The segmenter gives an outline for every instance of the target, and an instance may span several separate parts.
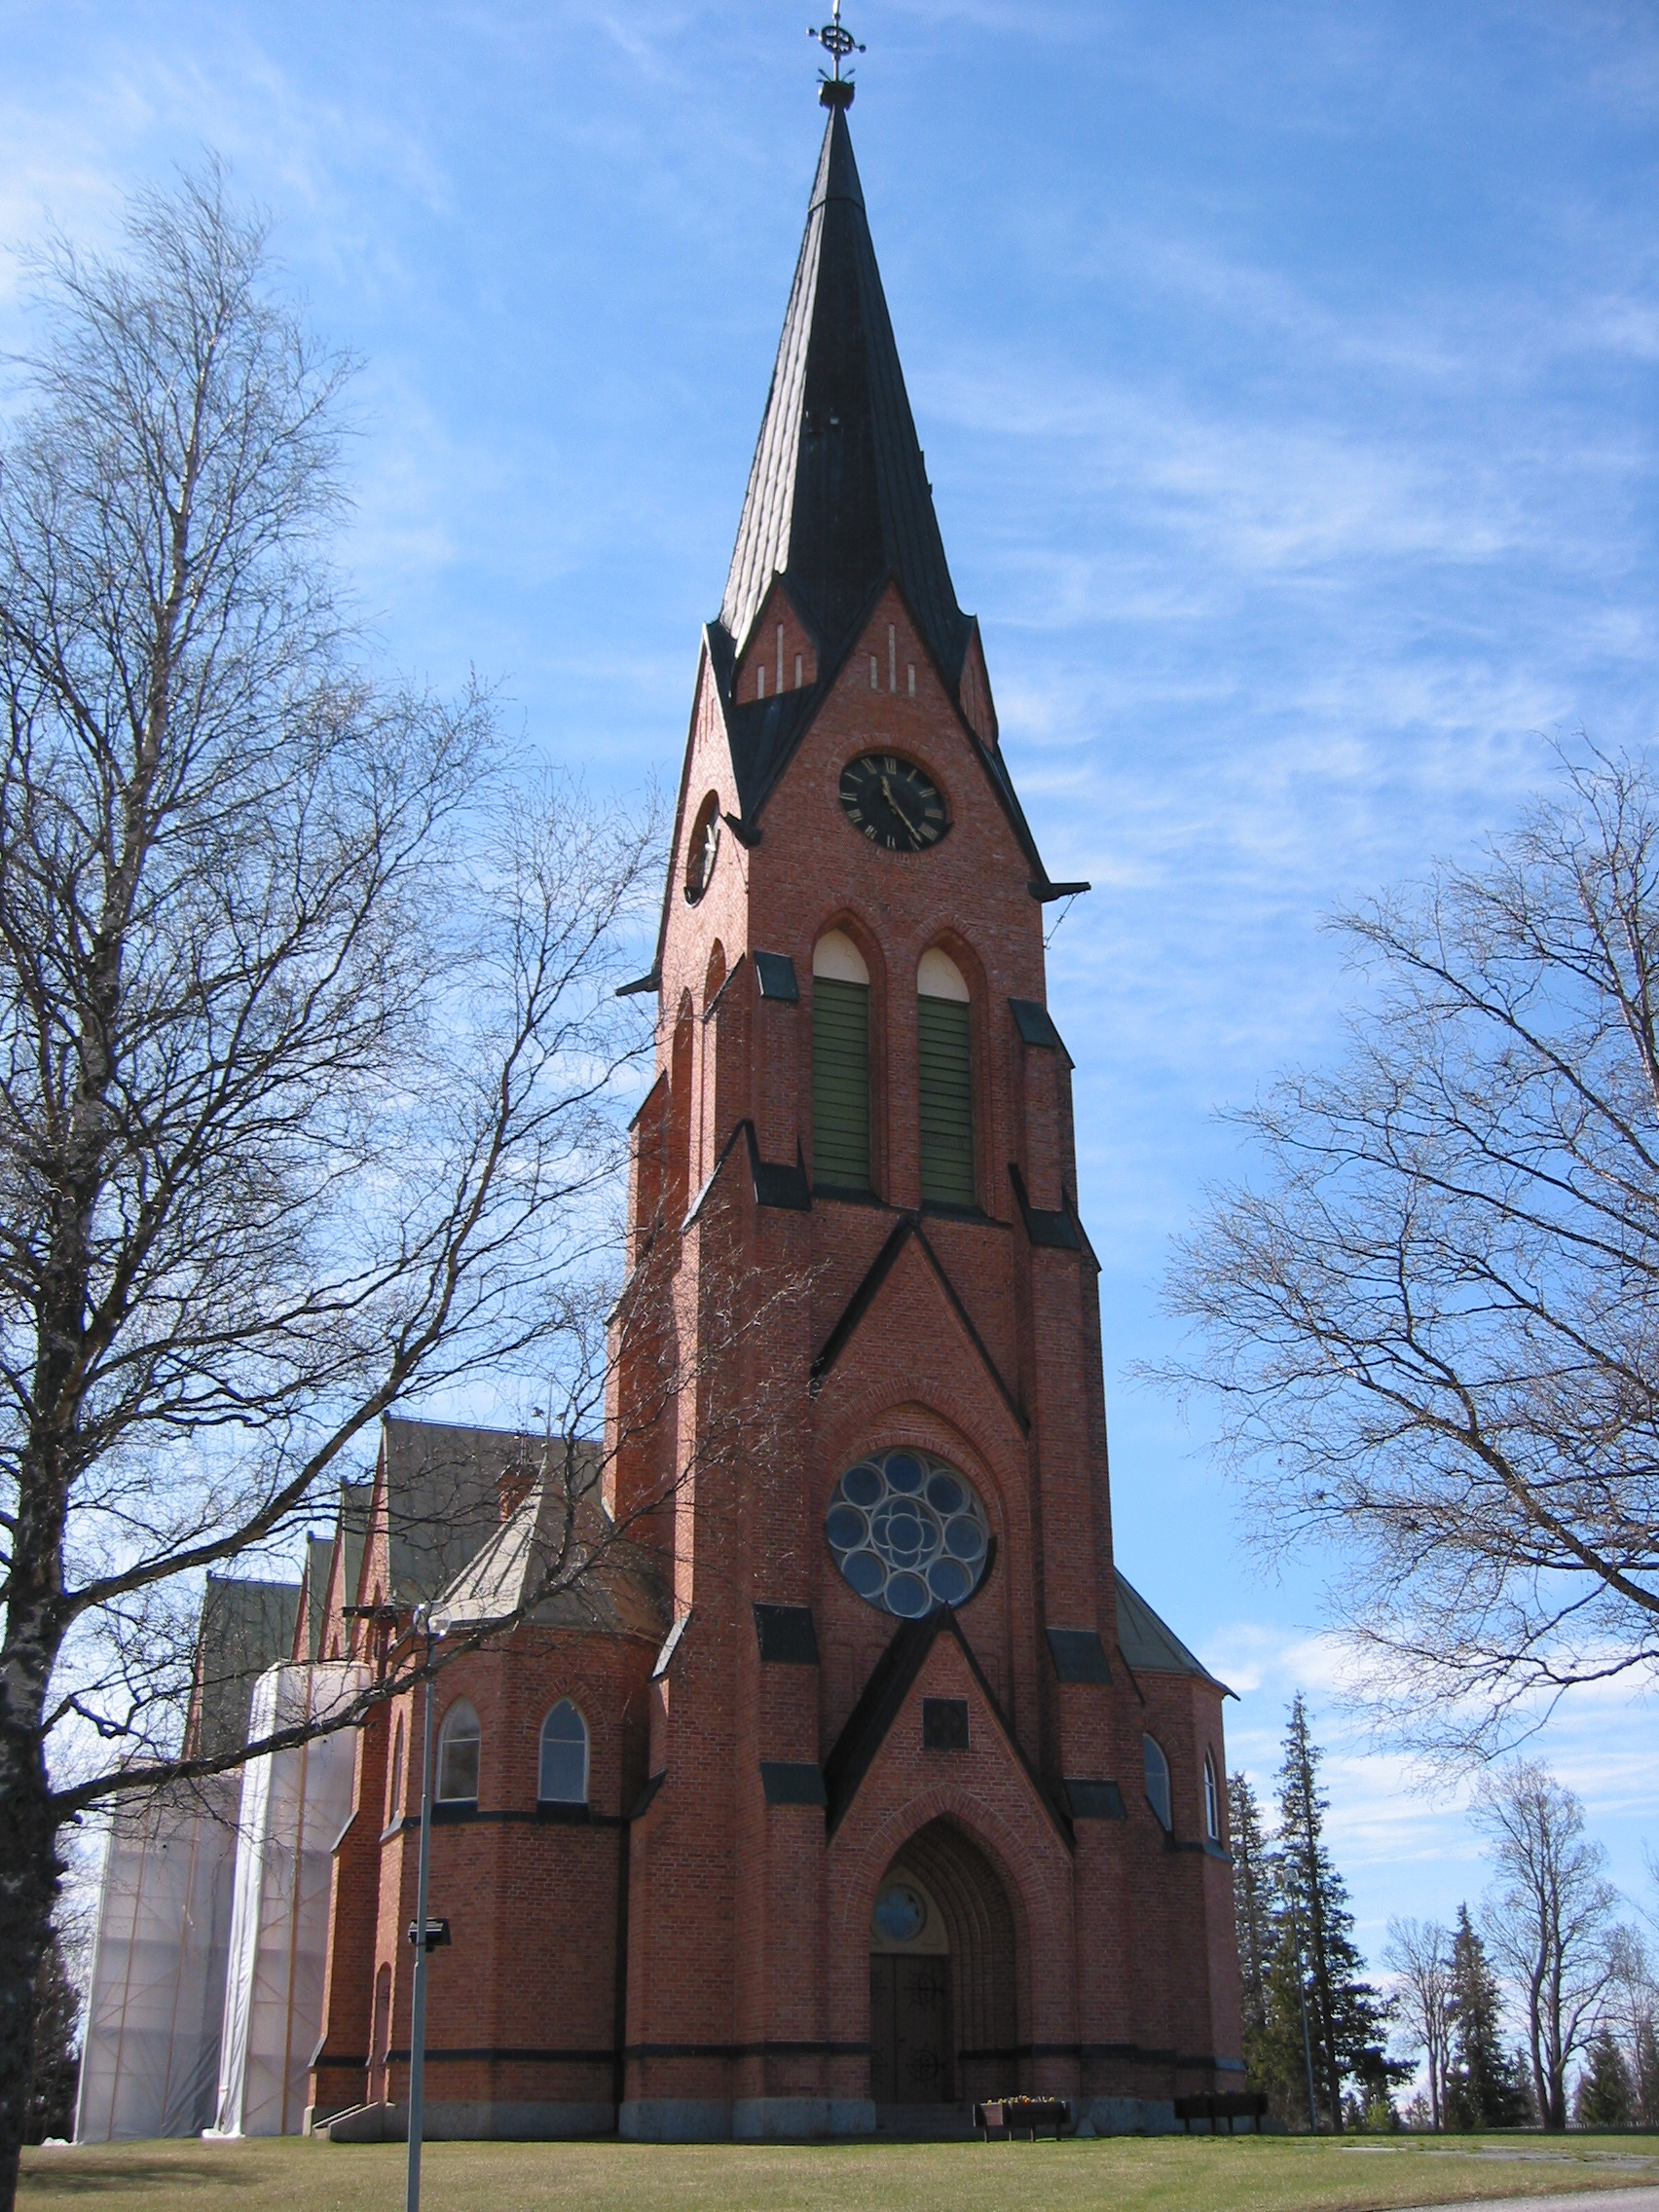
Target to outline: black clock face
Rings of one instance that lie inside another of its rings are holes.
[[[853,760],[841,771],[839,799],[851,825],[869,841],[893,852],[923,852],[937,843],[949,827],[943,799],[935,784],[922,769],[893,754],[868,754]]]

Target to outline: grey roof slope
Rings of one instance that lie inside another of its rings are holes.
[[[574,1515],[567,1532],[565,1481],[555,1474],[544,1477],[437,1599],[437,1606],[461,1632],[505,1621],[521,1612],[535,1625],[620,1635],[636,1634],[656,1644],[669,1625],[669,1610],[658,1575],[640,1547],[618,1536],[597,1492],[601,1461],[598,1447],[577,1443],[573,1463]],[[556,1575],[564,1584],[547,1597],[536,1597]]]
[[[304,1657],[313,1662],[320,1656],[321,1633],[335,1546],[334,1537],[308,1534],[306,1545],[307,1559],[304,1587],[307,1620],[307,1647]]]
[[[207,1575],[199,1628],[188,1736],[193,1755],[214,1757],[236,1751],[245,1743],[254,1681],[267,1668],[291,1656],[298,1614],[301,1585]]]
[[[848,633],[887,575],[896,576],[940,666],[953,686],[960,678],[971,626],[957,605],[874,254],[844,106],[831,108],[809,203],[807,220],[721,608],[720,623],[734,646],[741,647],[775,574],[781,573],[819,641],[821,658],[836,659]]]
[[[1118,1646],[1131,1669],[1138,1672],[1169,1672],[1195,1676],[1226,1690],[1227,1685],[1220,1683],[1118,1570],[1117,1579]]]
[[[508,1469],[540,1457],[540,1440],[513,1432],[387,1416],[383,1426],[387,1486],[389,1602],[404,1605],[434,1598],[475,1557],[499,1526],[499,1480]],[[348,1570],[354,1569],[349,1549]]]

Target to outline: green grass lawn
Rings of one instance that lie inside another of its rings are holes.
[[[424,2206],[432,2212],[1387,2212],[1387,2208],[1659,2182],[1659,2135],[1480,2138],[1183,2138],[940,2145],[636,2146],[611,2141],[566,2144],[433,2144],[425,2150]],[[29,2212],[59,2212],[99,2200],[119,2212],[203,2212],[214,2202],[249,2212],[391,2212],[403,2205],[403,2146],[339,2146],[290,2139],[231,2145],[173,2142],[25,2153],[20,2204]]]

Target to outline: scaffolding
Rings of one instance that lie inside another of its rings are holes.
[[[346,1728],[251,1760],[244,1771],[237,1834],[235,1880],[219,2054],[216,2108],[209,2133],[220,2138],[298,2133],[304,2122],[310,2063],[321,2033],[327,1958],[333,1854],[352,1810],[358,1730]],[[260,1677],[252,1699],[249,1741],[328,1718],[344,1710],[369,1681],[369,1669],[351,1662],[277,1665]]]
[[[174,1785],[120,1806],[112,1820],[104,1863],[74,2131],[76,2142],[111,2142],[195,2134],[213,2120],[230,1940],[240,1777],[232,1773],[190,1786]]]

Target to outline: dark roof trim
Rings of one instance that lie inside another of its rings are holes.
[[[1126,1820],[1127,1814],[1120,1788],[1114,1781],[1066,1778],[1064,1785],[1073,1820]]]
[[[765,1802],[769,1805],[802,1805],[822,1807],[827,1805],[826,1786],[821,1769],[816,1763],[772,1761],[761,1760],[759,1768]]]
[[[1069,1068],[1075,1064],[1059,1034],[1047,1006],[1041,1002],[1011,997],[1008,1002],[1020,1037],[1028,1047],[1057,1051],[1064,1058]]]
[[[1102,1641],[1096,1631],[1050,1627],[1046,1633],[1057,1677],[1062,1683],[1111,1684],[1112,1677]]]
[[[1029,1434],[1030,1420],[1003,1378],[915,1213],[903,1213],[853,1294],[809,1370],[809,1393],[816,1395],[867,1312],[909,1239],[913,1236],[1003,1401],[1022,1434]]]
[[[1042,904],[1062,899],[1069,899],[1088,893],[1093,886],[1088,881],[1053,882],[1048,879],[1045,872],[1043,879],[1030,881],[1027,886],[1030,897]]]
[[[754,958],[760,997],[765,1000],[795,1004],[799,1002],[798,982],[793,959],[790,955],[766,951],[756,950]]]
[[[799,1211],[811,1211],[812,1198],[801,1152],[797,1139],[797,1161],[793,1165],[763,1161],[753,1122],[747,1120],[742,1124],[747,1139],[755,1200],[757,1205]]]
[[[616,988],[613,995],[620,998],[661,991],[660,958],[645,976]]]
[[[1079,1252],[1083,1249],[1079,1227],[1069,1209],[1037,1209],[1030,1205],[1021,1174],[1016,1163],[1010,1162],[1009,1171],[1029,1242],[1036,1247]]]
[[[753,1122],[746,1118],[734,1125],[711,1171],[688,1207],[682,1233],[693,1225],[708,1199],[730,1154],[740,1138],[745,1139],[755,1200],[758,1206],[807,1212],[811,1209],[811,1193],[797,1142],[797,1162],[793,1165],[762,1161]]]
[[[753,1607],[760,1661],[774,1663],[817,1666],[820,1660],[811,1607],[755,1602]]]
[[[1076,1850],[1069,1819],[1053,1801],[1014,1732],[952,1609],[940,1606],[923,1618],[902,1623],[879,1660],[823,1768],[828,1796],[827,1833],[833,1836],[917,1680],[938,1636],[949,1633],[966,1657],[974,1681],[1067,1851]]]
[[[890,571],[875,583],[833,659],[820,657],[818,682],[779,694],[763,702],[728,703],[721,691],[729,751],[747,821],[756,826],[809,728],[849,664],[880,601],[890,587],[897,594],[957,720],[961,733],[985,774],[1027,861],[1045,887],[1048,873],[1000,751],[986,746],[960,706],[959,681],[951,677],[940,660],[899,576]],[[751,747],[740,744],[740,735],[766,723],[770,726],[764,757],[750,758]]]

